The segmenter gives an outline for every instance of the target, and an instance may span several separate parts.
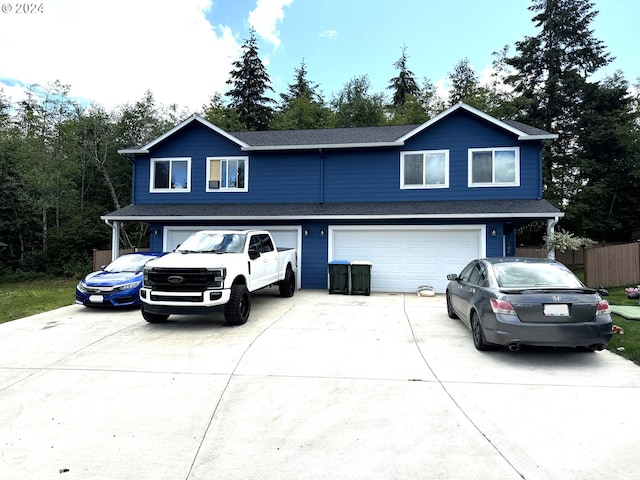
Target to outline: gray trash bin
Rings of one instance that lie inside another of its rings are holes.
[[[365,295],[369,296],[371,292],[371,270],[373,265],[372,262],[366,261],[353,261],[350,265],[351,289],[351,295]]]
[[[348,294],[349,292],[349,269],[350,265],[348,260],[334,260],[328,263],[329,277],[329,293]]]

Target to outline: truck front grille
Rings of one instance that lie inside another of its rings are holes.
[[[191,303],[202,302],[202,295],[182,295],[178,296],[157,294],[151,293],[151,301],[172,302],[186,302]]]
[[[223,284],[224,273],[223,269],[211,269],[199,268],[189,269],[161,268],[155,267],[145,273],[145,286],[150,287],[155,290],[175,292],[184,291],[201,291],[216,288],[222,288]]]

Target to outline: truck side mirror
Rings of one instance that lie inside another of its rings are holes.
[[[249,258],[252,260],[254,260],[260,257],[260,252],[254,247],[250,247],[248,251]]]

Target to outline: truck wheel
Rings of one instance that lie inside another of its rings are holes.
[[[227,325],[240,325],[245,324],[250,314],[251,304],[250,293],[245,285],[242,284],[232,285],[231,290],[230,299],[225,308],[224,315]]]
[[[167,321],[169,315],[161,314],[156,314],[145,311],[144,306],[144,304],[142,304],[141,309],[142,315],[145,320],[150,323],[161,323]]]
[[[286,271],[285,276],[283,280],[279,282],[278,287],[279,285],[279,293],[281,297],[291,297],[294,295],[296,286],[295,277],[294,273],[289,266]]]

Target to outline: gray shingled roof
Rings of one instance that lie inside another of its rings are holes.
[[[173,218],[181,220],[252,219],[331,219],[342,218],[346,220],[352,219],[383,218],[494,218],[512,216],[538,218],[551,218],[564,215],[545,200],[492,200],[490,201],[436,201],[414,202],[365,202],[343,203],[306,203],[204,204],[136,204],[127,206],[101,217],[108,220],[139,221],[166,220]]]
[[[400,125],[396,126],[340,128],[297,130],[283,130],[240,132],[230,132],[233,136],[254,147],[277,146],[322,145],[341,145],[391,143],[415,129],[419,125]]]

